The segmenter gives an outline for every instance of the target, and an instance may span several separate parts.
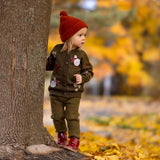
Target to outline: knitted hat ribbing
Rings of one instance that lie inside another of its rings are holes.
[[[69,15],[64,11],[61,11],[60,14],[60,21],[59,32],[61,40],[64,42],[72,36],[81,29],[85,27],[88,28],[87,24],[83,21],[77,18],[71,16],[67,16]]]

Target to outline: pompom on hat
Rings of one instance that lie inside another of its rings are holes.
[[[60,14],[60,21],[59,32],[61,40],[64,42],[72,36],[81,29],[86,27],[87,28],[88,28],[87,24],[83,21],[77,18],[71,16],[67,16],[69,15],[64,11],[61,11]]]

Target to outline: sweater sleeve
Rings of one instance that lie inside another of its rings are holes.
[[[82,74],[81,72],[82,78],[82,83],[86,83],[87,82],[92,78],[94,74],[93,73],[93,68],[90,62],[89,63],[89,59],[86,53],[84,51],[84,55],[82,61]]]
[[[47,59],[46,66],[46,71],[52,71],[54,68],[54,66],[56,58],[56,51],[55,53],[54,48],[50,53]]]

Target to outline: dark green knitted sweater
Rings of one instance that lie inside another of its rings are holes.
[[[46,70],[49,71],[53,71],[51,78],[50,86],[49,87],[50,95],[54,95],[59,96],[71,98],[74,97],[81,97],[81,93],[84,91],[83,87],[85,83],[89,81],[92,77],[93,75],[93,71],[92,66],[89,61],[87,54],[82,50],[76,49],[72,50],[68,53],[67,51],[61,52],[61,50],[63,46],[63,44],[57,44],[52,50],[47,60]],[[81,74],[82,76],[82,83],[78,85],[76,83],[76,79],[73,74]]]

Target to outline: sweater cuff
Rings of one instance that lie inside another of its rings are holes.
[[[87,71],[87,73],[83,74],[82,75],[82,83],[86,83],[87,82],[92,78],[93,74],[92,74]]]
[[[88,80],[86,76],[87,75],[82,75],[82,83],[86,83]]]

